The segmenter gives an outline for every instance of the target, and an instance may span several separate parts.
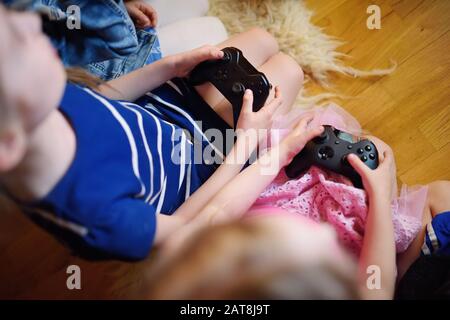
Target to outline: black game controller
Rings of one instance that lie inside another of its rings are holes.
[[[369,168],[374,169],[378,168],[378,152],[375,145],[371,141],[366,139],[360,140],[356,137],[350,134],[339,130],[325,124],[323,133],[319,136],[308,142],[302,151],[294,157],[292,161],[285,169],[286,175],[290,178],[296,178],[312,165],[316,165],[343,175],[349,178],[355,187],[362,187],[361,177],[359,175],[347,161],[347,155],[352,153],[358,156]]]
[[[229,101],[233,107],[233,112],[234,124],[236,125],[242,105],[243,96],[246,89],[252,90],[253,94],[253,111],[257,111],[263,107],[269,95],[270,90],[272,87],[265,75],[252,66],[244,56],[241,50],[233,47],[227,47],[222,50],[224,53],[223,58],[218,60],[209,60],[201,63],[192,70],[188,79],[188,82],[193,85],[199,85],[210,81],[224,96]]]

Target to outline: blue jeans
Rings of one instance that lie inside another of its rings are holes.
[[[161,59],[162,56],[159,41],[156,32],[152,27],[144,30],[138,30],[137,37],[140,44],[140,49],[124,58],[115,58],[99,62],[91,63],[83,67],[91,73],[105,80],[113,79],[121,76],[139,68],[145,65]]]
[[[10,6],[21,4],[21,8],[34,11],[44,12],[47,18],[44,26],[46,30],[50,30],[49,35],[65,66],[70,67],[77,66],[82,67],[105,80],[112,79],[132,71],[161,58],[161,54],[156,32],[153,28],[142,30],[137,30],[127,12],[123,0],[31,0],[27,1],[17,0],[0,0]],[[70,16],[67,9],[75,4],[79,8],[80,16],[80,29],[69,29],[66,22]]]

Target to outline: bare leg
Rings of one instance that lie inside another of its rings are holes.
[[[421,231],[419,233],[408,249],[403,253],[398,256],[398,268],[399,280],[415,260],[419,257],[425,236],[427,224],[437,215],[446,211],[450,211],[450,181],[436,181],[428,184],[429,190],[428,188],[427,202],[424,209]]]
[[[303,73],[301,68],[294,59],[283,53],[278,53],[273,56],[261,66],[258,69],[266,75],[274,86],[280,86],[283,99],[282,104],[276,112],[276,114],[284,114],[291,108],[297,96],[303,82]],[[213,107],[218,114],[231,126],[233,125],[233,120],[231,104],[227,100],[222,98],[220,102]],[[269,101],[274,98],[274,89],[272,89],[267,101]]]
[[[258,69],[272,57],[278,53],[278,45],[275,39],[266,31],[260,28],[254,28],[242,33],[234,36],[218,45],[221,48],[232,46],[236,47],[243,51],[243,53],[247,59],[251,63]],[[196,87],[197,91],[212,108],[227,121],[232,117],[231,107],[229,103],[221,103],[224,99],[223,95],[211,84],[207,83]],[[270,81],[272,81],[271,74],[266,73]]]

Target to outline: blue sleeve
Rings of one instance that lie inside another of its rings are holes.
[[[88,232],[85,236],[85,241],[88,245],[93,247],[110,255],[121,258],[137,260],[146,258],[153,244],[156,231],[156,212],[154,207],[147,204],[141,200],[129,198],[121,200],[114,203],[111,207],[100,214],[96,214],[95,225],[91,225]]]

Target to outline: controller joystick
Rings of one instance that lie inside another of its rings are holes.
[[[224,53],[222,58],[221,61],[227,63],[225,62],[230,62],[232,57],[231,58],[231,54],[227,51],[223,51]]]
[[[191,72],[187,80],[190,84],[195,86],[208,82],[212,83],[224,96],[231,104],[233,108],[233,113],[234,123],[236,126],[242,105],[243,96],[246,89],[252,90],[253,94],[253,111],[257,111],[263,107],[268,97],[272,87],[265,75],[252,66],[239,49],[232,47],[227,47],[222,50],[224,53],[222,59],[205,61],[196,66]]]
[[[318,136],[307,143],[302,151],[294,157],[292,161],[285,169],[286,175],[290,178],[295,178],[308,169],[312,164],[335,172],[343,175],[349,178],[355,186],[361,188],[362,184],[361,178],[349,163],[346,157],[351,153],[356,155],[370,168],[375,170],[378,166],[378,153],[376,147],[370,140],[357,138],[345,132],[338,130],[331,126],[324,126],[324,130],[320,136]]]
[[[233,93],[238,94],[239,94],[245,91],[245,87],[242,83],[238,82],[236,82],[232,85],[232,89]]]

